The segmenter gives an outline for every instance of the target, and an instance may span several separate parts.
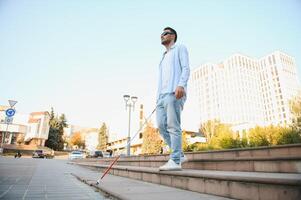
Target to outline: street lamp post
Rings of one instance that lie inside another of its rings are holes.
[[[131,116],[131,110],[132,108],[134,112],[134,107],[136,102],[138,98],[136,96],[132,96],[132,97],[129,95],[125,95],[123,96],[125,103],[126,109],[126,111],[128,107],[129,109],[128,108],[129,112],[129,116],[128,129],[127,146],[127,156],[130,156],[130,139],[131,141],[130,132]]]

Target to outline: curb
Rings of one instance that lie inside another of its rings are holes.
[[[108,198],[114,200],[130,200],[126,198],[121,196],[121,195],[111,191],[103,187],[99,184],[99,185],[94,184],[96,183],[91,183],[92,181],[87,180],[73,173],[71,173],[71,175],[78,179],[80,181],[92,187],[93,187],[103,194],[105,198]]]

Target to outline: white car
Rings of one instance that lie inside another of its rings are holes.
[[[76,159],[80,159],[84,158],[84,153],[80,151],[72,151],[69,155],[69,159],[71,160]]]
[[[110,153],[108,152],[103,152],[103,157],[105,158],[109,158],[110,157]]]

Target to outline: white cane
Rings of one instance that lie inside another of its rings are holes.
[[[133,137],[128,142],[124,147],[124,148],[130,144],[131,142],[138,134],[142,129],[144,126],[149,120],[157,108],[157,104],[156,106],[150,115],[146,118],[144,122],[140,127]],[[96,184],[97,186],[100,182],[110,170],[120,157],[120,155],[118,155],[113,161],[110,165],[105,171],[103,175],[102,174],[101,178],[97,180]]]

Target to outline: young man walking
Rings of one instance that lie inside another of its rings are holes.
[[[189,66],[188,51],[184,45],[176,45],[177,38],[177,34],[175,30],[169,27],[166,27],[161,35],[161,44],[165,46],[166,49],[159,65],[159,79],[157,99],[157,122],[160,133],[166,143],[170,148],[172,150],[169,161],[158,169],[161,170],[181,170],[181,163],[185,162],[187,159],[182,151],[182,141],[181,118],[181,113],[187,96],[187,84],[190,72]]]

